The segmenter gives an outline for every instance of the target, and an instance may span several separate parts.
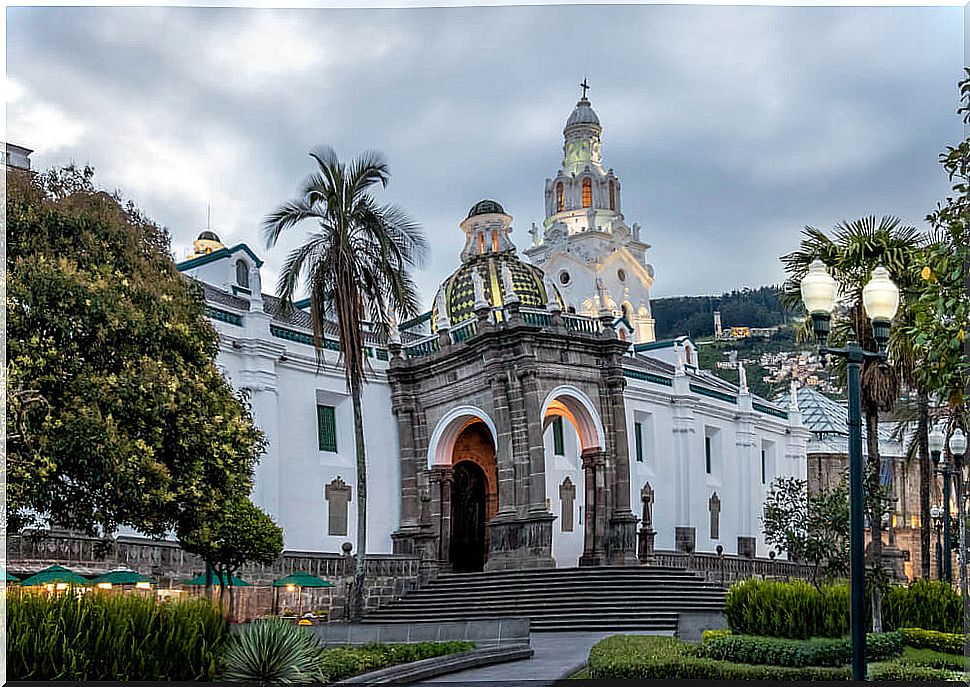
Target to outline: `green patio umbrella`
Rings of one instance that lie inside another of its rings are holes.
[[[206,574],[203,573],[199,575],[183,583],[183,584],[191,586],[205,586],[206,582]],[[244,580],[236,576],[231,576],[231,583],[233,587],[247,587],[252,585]],[[211,577],[213,586],[218,586],[220,579],[218,575],[213,572]],[[229,583],[223,574],[222,580],[227,587]]]
[[[60,565],[53,565],[27,578],[21,582],[21,586],[39,586],[59,583],[77,586],[90,586],[91,582],[87,579],[76,573]]]
[[[278,592],[279,588],[296,588],[299,590],[298,599],[298,615],[302,610],[302,590],[304,587],[311,588],[331,588],[336,586],[325,580],[305,572],[295,572],[276,580],[271,584],[274,589],[274,614],[278,606]]]
[[[8,571],[5,571],[6,575],[6,581],[8,584],[11,583],[16,583],[20,581],[19,578],[12,574]]]
[[[334,587],[335,585],[325,580],[305,572],[295,572],[276,580],[272,584],[273,587],[285,587],[289,586],[298,587],[313,587],[317,588],[328,587]]]
[[[153,579],[130,569],[120,568],[108,572],[98,577],[94,580],[94,584],[107,584],[122,586],[132,586],[141,583],[155,584]]]

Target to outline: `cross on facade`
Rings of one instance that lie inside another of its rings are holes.
[[[588,85],[587,80],[584,76],[584,80],[581,83],[581,87],[583,92],[582,95],[582,100],[586,100],[586,91],[590,88]]]

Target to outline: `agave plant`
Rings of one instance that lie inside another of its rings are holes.
[[[231,639],[224,655],[226,667],[222,677],[225,681],[264,684],[302,684],[322,681],[319,667],[322,648],[310,633],[281,619],[274,618],[255,622]]]

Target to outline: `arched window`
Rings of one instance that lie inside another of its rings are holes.
[[[238,286],[248,289],[250,285],[249,278],[249,272],[248,265],[243,261],[241,260],[236,263],[236,281]]]
[[[564,208],[564,186],[562,182],[558,182],[556,188],[556,203],[557,211],[562,211]]]
[[[479,254],[484,254],[484,233],[479,233],[477,237],[478,249]]]
[[[499,239],[497,231],[493,231],[491,235],[492,251],[496,253],[499,252]]]
[[[582,186],[582,208],[590,208],[592,205],[592,188],[591,179],[587,177],[583,179]]]
[[[613,180],[609,180],[609,204],[610,210],[616,211],[615,196],[615,184]]]

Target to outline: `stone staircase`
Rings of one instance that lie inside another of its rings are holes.
[[[693,573],[678,568],[644,567],[575,568],[441,575],[428,586],[407,593],[399,599],[366,614],[363,623],[399,623],[426,621],[446,621],[508,617],[529,617],[533,631],[597,631],[628,630],[677,631],[679,613],[685,611],[722,612],[726,593],[719,586],[710,584]]]

